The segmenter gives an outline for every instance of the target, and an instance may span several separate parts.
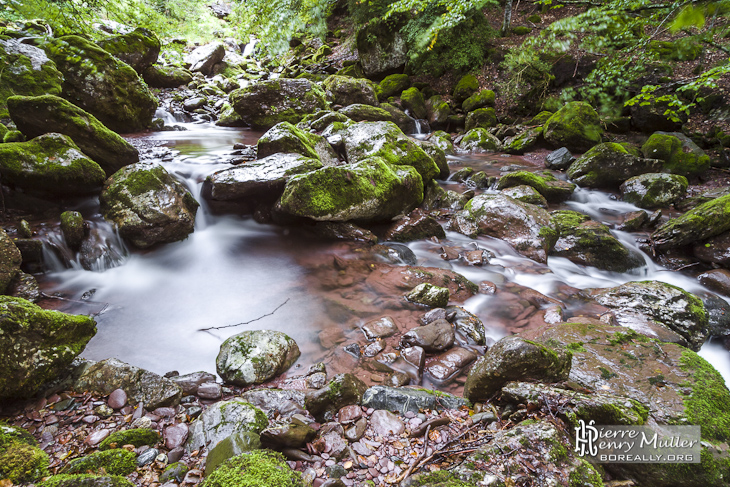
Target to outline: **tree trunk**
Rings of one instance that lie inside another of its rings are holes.
[[[513,0],[506,0],[502,28],[500,33],[503,38],[508,35],[510,31],[511,20],[512,14],[512,6]]]

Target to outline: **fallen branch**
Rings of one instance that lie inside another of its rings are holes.
[[[419,465],[422,460],[426,454],[428,447],[429,433],[432,425],[429,425],[426,430],[424,437],[423,451],[419,456],[409,467],[404,473],[401,477],[397,478],[394,483],[399,484],[403,482]]]
[[[286,300],[269,313],[260,316],[251,320],[231,325],[227,325],[218,327],[211,327],[199,329],[196,331],[204,331],[217,330],[234,327],[245,325],[261,320],[265,317],[273,315],[277,311],[286,304],[287,304],[290,298],[287,298]]]

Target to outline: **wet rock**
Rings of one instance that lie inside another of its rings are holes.
[[[700,205],[677,218],[671,219],[659,227],[651,235],[654,246],[659,249],[665,249],[678,247],[720,235],[730,230],[730,195],[726,195]]]
[[[393,29],[384,21],[369,22],[365,27],[358,31],[356,42],[359,57],[359,61],[364,73],[368,78],[377,79],[389,74],[400,72],[408,58],[408,49],[406,43],[397,30]]]
[[[111,432],[109,429],[103,429],[92,432],[89,436],[88,435],[84,441],[86,444],[92,447],[95,447],[109,436]]]
[[[221,398],[222,394],[222,386],[214,382],[209,382],[201,384],[197,389],[196,395],[202,399],[207,400],[217,400]]]
[[[447,319],[447,314],[446,309],[442,308],[436,308],[430,310],[423,315],[420,319],[421,324],[426,325],[431,323],[437,320],[443,320]]]
[[[210,451],[222,440],[238,433],[251,432],[258,434],[268,426],[268,420],[265,413],[249,403],[235,399],[216,403],[204,411],[199,418],[190,425],[189,437],[185,448],[190,452],[205,447]]]
[[[434,131],[428,139],[428,141],[439,148],[444,151],[445,155],[454,155],[454,147],[452,142],[451,137],[447,132],[441,131]]]
[[[720,297],[713,295],[708,295],[703,297],[703,301],[708,318],[708,327],[710,336],[725,336],[730,335],[730,304]]]
[[[566,147],[562,147],[547,155],[545,161],[545,167],[552,170],[567,170],[569,167],[575,160],[570,151]]]
[[[469,130],[459,142],[460,147],[462,151],[471,152],[496,152],[502,149],[502,143],[493,135],[483,128],[478,127]]]
[[[641,149],[644,157],[663,161],[662,171],[689,177],[701,174],[710,168],[710,157],[688,137],[680,132],[655,132],[644,144]]]
[[[183,446],[188,438],[189,429],[187,424],[183,423],[179,423],[165,428],[164,433],[165,446],[170,450]]]
[[[71,211],[66,211],[61,214],[61,229],[65,240],[68,246],[73,249],[78,249],[81,245],[84,235],[83,217],[79,212]]]
[[[404,415],[408,412],[417,413],[421,410],[429,409],[439,411],[446,409],[456,409],[469,403],[465,399],[450,394],[428,390],[420,388],[402,387],[373,386],[364,392],[362,400],[362,407],[392,411],[397,411]]]
[[[406,362],[414,366],[417,370],[418,377],[422,375],[424,369],[425,359],[425,352],[423,348],[416,346],[414,347],[406,347],[401,350],[401,355]]]
[[[464,208],[467,203],[473,196],[473,191],[465,192],[464,194],[460,194],[454,191],[441,188],[436,181],[432,181],[426,186],[422,208],[427,211],[443,209],[452,210],[460,210]]]
[[[544,196],[543,196],[536,190],[533,187],[525,185],[521,185],[501,190],[501,193],[513,199],[537,206],[546,209],[548,208],[548,203]]]
[[[357,441],[364,436],[368,425],[368,421],[364,418],[360,418],[351,426],[345,430],[345,438],[349,441],[353,442]]]
[[[702,300],[676,286],[657,281],[644,281],[642,282],[631,282],[612,288],[591,290],[591,295],[598,303],[613,310],[618,323],[639,333],[662,339],[661,330],[668,330],[677,334],[683,338],[691,349],[698,350],[708,337],[707,319]]]
[[[584,102],[569,102],[547,120],[544,126],[544,139],[554,147],[565,147],[572,151],[583,152],[600,143],[603,130],[597,113],[590,105]]]
[[[421,283],[405,296],[408,301],[418,304],[420,304],[434,308],[438,308],[446,306],[449,301],[449,289],[443,287],[435,286],[429,283]]]
[[[308,158],[317,159],[324,165],[334,165],[337,161],[337,155],[324,137],[306,132],[287,122],[281,122],[270,129],[260,137],[257,143],[257,158],[262,159],[277,153],[293,153],[302,155]]]
[[[295,341],[283,333],[271,330],[251,330],[229,337],[222,345],[216,360],[216,370],[225,382],[241,386],[262,383],[284,372],[299,358],[300,352]]]
[[[143,28],[136,28],[135,30],[127,34],[112,37],[98,41],[97,44],[116,58],[132,67],[136,72],[141,73],[157,61],[160,51],[161,46],[160,41],[154,33],[147,29]]]
[[[567,172],[568,177],[580,186],[612,188],[635,176],[647,173],[655,173],[661,169],[661,161],[654,159],[647,159],[639,158],[631,154],[622,146],[616,143],[604,143],[594,147],[588,151],[579,159],[572,163]]]
[[[508,381],[532,379],[548,382],[556,382],[567,379],[571,366],[572,354],[563,350],[552,349],[538,343],[532,342],[516,336],[511,336],[500,340],[486,352],[484,356],[478,359],[469,372],[464,388],[464,397],[472,401],[486,401],[502,387]]]
[[[344,106],[355,104],[378,105],[378,99],[375,93],[375,85],[367,79],[363,78],[354,78],[343,76],[331,75],[322,83],[328,98],[332,103]]]
[[[125,363],[113,358],[92,364],[75,382],[73,388],[79,391],[91,391],[98,394],[105,395],[109,394],[116,389],[123,389],[132,403],[143,402],[148,409],[154,409],[158,407],[178,404],[182,395],[182,389],[176,384],[170,380],[148,371]]]
[[[116,389],[110,393],[107,402],[108,406],[115,410],[119,410],[127,404],[127,396],[126,392],[122,389]]]
[[[372,343],[371,343],[364,347],[361,354],[365,357],[374,357],[384,350],[385,346],[382,340],[378,340]]]
[[[300,448],[315,437],[316,431],[311,427],[307,425],[296,423],[289,423],[287,424],[270,426],[266,428],[260,433],[261,439],[264,444],[272,445],[275,449],[288,448]]]
[[[189,112],[193,112],[198,109],[205,107],[208,103],[207,98],[200,96],[195,96],[185,100],[183,104],[183,109]]]
[[[548,202],[555,203],[560,203],[570,198],[576,186],[573,184],[559,180],[547,171],[541,174],[538,174],[526,171],[516,171],[502,176],[497,182],[497,189],[500,190],[516,186],[526,185],[532,187],[540,193]]]
[[[172,242],[184,239],[194,230],[195,214],[199,205],[186,188],[159,165],[152,166],[139,163],[128,166],[111,176],[105,183],[100,199],[102,216],[118,226],[120,235],[139,248],[146,248],[155,244]]]
[[[189,65],[189,70],[193,72],[200,72],[206,75],[210,75],[214,65],[222,61],[225,55],[225,46],[220,42],[213,42],[197,48],[185,57],[185,64]]]
[[[219,466],[227,460],[231,458],[236,457],[246,452],[261,449],[261,443],[260,438],[257,433],[250,431],[235,433],[222,439],[217,445],[211,448],[206,458],[205,475],[209,475]]]
[[[436,383],[444,384],[451,380],[477,358],[477,354],[470,350],[458,347],[455,347],[438,356],[435,361],[431,362],[426,366],[425,371]]]
[[[635,211],[623,215],[621,221],[616,228],[623,231],[632,232],[638,231],[647,221],[649,215],[644,211]]]
[[[405,431],[405,427],[402,421],[394,414],[389,411],[383,410],[375,410],[370,418],[370,425],[376,435],[380,436],[399,435]]]
[[[159,453],[159,449],[151,448],[146,450],[139,455],[136,460],[137,466],[142,467],[146,465],[151,464],[155,459]]]
[[[357,122],[375,122],[379,121],[394,122],[398,125],[396,115],[392,112],[395,110],[385,110],[384,108],[363,104],[351,104],[339,110],[339,113],[347,118]],[[404,112],[403,116],[407,117]]]
[[[326,387],[316,391],[307,392],[305,399],[306,409],[317,418],[321,418],[328,412],[333,413],[348,405],[356,404],[360,404],[364,392],[367,388],[365,384],[354,375],[348,373],[338,375],[333,378]]]
[[[318,222],[314,227],[313,232],[318,236],[322,238],[337,240],[343,240],[361,242],[365,242],[375,244],[378,242],[378,238],[371,231],[351,223],[343,222]]]
[[[171,464],[166,467],[163,473],[160,477],[160,482],[166,482],[171,481],[182,482],[189,469],[187,465],[181,463],[171,462]]]
[[[144,70],[142,74],[145,81],[150,87],[157,88],[176,88],[191,82],[193,78],[191,73],[186,69],[173,66],[152,65]]]
[[[420,347],[426,351],[442,351],[448,349],[453,345],[455,338],[454,330],[451,324],[445,320],[437,320],[430,324],[414,328],[404,334],[401,338],[401,347]]]
[[[368,340],[373,340],[390,337],[398,331],[398,327],[392,318],[387,316],[377,320],[371,321],[362,326],[362,330]]]
[[[46,311],[24,299],[0,295],[0,347],[4,352],[4,359],[0,367],[0,398],[5,399],[30,397],[36,394],[44,384],[67,372],[70,364],[96,333],[96,323],[92,318],[80,315],[69,315],[54,311]]]
[[[215,382],[216,376],[207,372],[200,371],[182,375],[171,377],[169,379],[181,387],[184,396],[196,394],[199,386],[205,383],[211,382]]]
[[[486,336],[484,324],[479,318],[462,307],[453,306],[445,309],[449,316],[448,320],[453,324],[456,332],[470,342],[479,345],[485,345],[486,341]]]
[[[392,225],[386,232],[385,239],[400,242],[406,242],[425,239],[435,236],[442,239],[446,237],[443,227],[431,216],[423,213],[416,209],[415,211]]]
[[[720,197],[730,194],[730,186],[723,186],[716,188],[711,188],[703,191],[698,195],[686,198],[676,204],[676,208],[680,211],[686,212],[695,208],[700,205]]]
[[[688,186],[688,180],[683,176],[670,174],[654,173],[649,173],[631,178],[624,182],[620,188],[623,200],[636,205],[642,208],[652,209],[666,207],[680,200],[684,195]]]
[[[730,268],[730,232],[726,232],[714,237],[710,238],[702,242],[695,243],[693,247],[693,253],[696,258],[703,262],[717,264],[726,268]]]
[[[23,260],[21,252],[13,241],[4,230],[0,228],[0,294],[4,294],[10,289],[13,282],[20,273],[20,266]]]
[[[716,291],[721,294],[726,296],[730,296],[730,270],[724,269],[717,269],[705,272],[699,275],[698,278],[701,284]]]

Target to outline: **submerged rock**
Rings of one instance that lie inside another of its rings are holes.
[[[402,336],[400,343],[402,348],[417,346],[428,352],[438,352],[446,350],[453,346],[455,339],[455,334],[453,326],[449,322],[444,319],[440,319],[426,325],[413,328]]]
[[[572,151],[584,152],[601,142],[602,130],[599,117],[595,110],[588,104],[584,102],[569,102],[545,122],[543,135],[546,141],[555,147],[565,147]]]
[[[226,383],[243,386],[262,383],[286,371],[300,357],[300,351],[295,341],[285,334],[277,331],[269,330],[253,330],[240,333],[229,338],[222,344],[216,360],[216,370]]]

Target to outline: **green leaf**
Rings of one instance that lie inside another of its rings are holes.
[[[693,27],[700,29],[705,25],[705,18],[704,11],[699,8],[695,8],[690,4],[679,13],[670,26],[670,30],[673,34],[681,30]]]

